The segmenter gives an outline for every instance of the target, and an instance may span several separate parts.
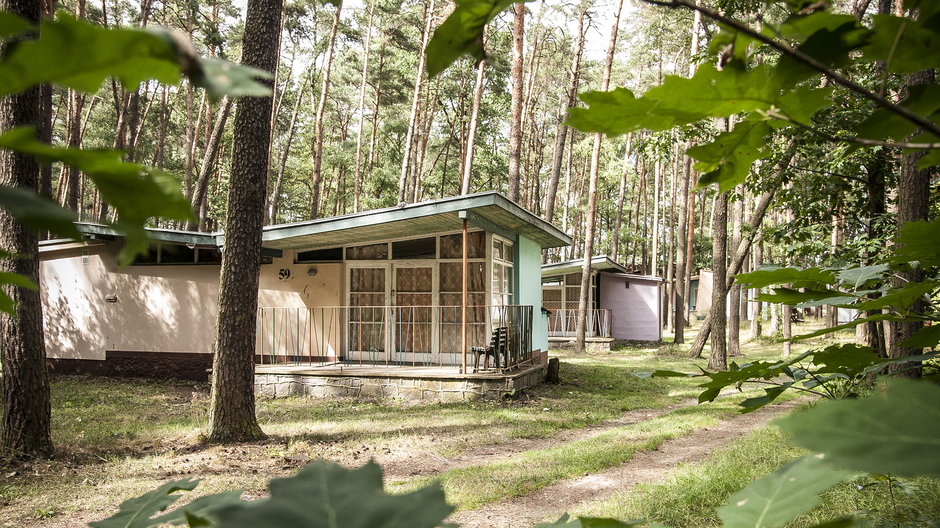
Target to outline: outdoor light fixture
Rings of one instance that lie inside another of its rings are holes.
[[[112,294],[105,297],[105,301],[108,303],[117,303],[118,299],[116,295]]]
[[[625,281],[625,288],[628,289],[630,288],[630,284],[629,281]]]
[[[310,277],[317,275],[318,271],[316,267],[310,267],[307,272],[308,276],[312,276]]]

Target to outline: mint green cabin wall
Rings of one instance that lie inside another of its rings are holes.
[[[539,244],[523,236],[519,236],[515,245],[516,258],[514,268],[514,281],[515,303],[522,305],[531,305],[533,309],[532,347],[544,352],[548,351],[548,317],[542,313],[541,262],[541,255],[542,249]]]

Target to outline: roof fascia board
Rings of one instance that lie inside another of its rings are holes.
[[[486,231],[494,233],[506,239],[515,243],[518,238],[518,233],[514,233],[494,223],[478,214],[473,211],[467,211],[467,222]]]

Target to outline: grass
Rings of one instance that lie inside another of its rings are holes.
[[[577,511],[577,515],[656,520],[670,526],[689,528],[704,528],[721,526],[716,511],[733,494],[752,482],[806,453],[787,443],[784,434],[773,425],[759,428],[728,446],[711,454],[703,462],[681,466],[669,480],[662,484],[640,484],[629,491],[590,505]],[[793,522],[793,528],[814,526],[825,521],[865,511],[877,526],[930,526],[930,524],[903,524],[902,519],[923,521],[940,519],[940,480],[929,478],[893,480],[894,496],[893,504],[887,481],[865,476],[836,486],[822,495],[820,505]]]
[[[707,360],[689,360],[686,345],[667,344],[660,346],[628,346],[610,353],[562,357],[560,385],[540,385],[511,401],[409,406],[393,402],[331,401],[294,398],[258,402],[258,418],[269,439],[263,443],[229,446],[205,445],[201,437],[207,421],[208,386],[201,383],[56,376],[53,381],[53,439],[57,447],[55,459],[4,469],[0,485],[0,526],[28,525],[38,517],[73,526],[107,516],[123,500],[149,490],[168,480],[187,477],[203,478],[198,494],[245,488],[247,497],[263,496],[267,480],[291,473],[308,460],[320,457],[358,466],[374,456],[453,456],[472,448],[516,438],[533,439],[550,437],[563,430],[583,428],[639,408],[657,409],[698,396],[697,381],[677,378],[642,379],[633,374],[658,369],[693,371]],[[628,460],[637,450],[653,448],[665,440],[708,425],[734,412],[732,399],[721,399],[713,405],[677,410],[662,418],[608,431],[603,435],[554,448],[524,452],[505,462],[454,470],[440,475],[451,500],[465,509],[510,496],[524,495],[558,480],[614,466]],[[747,358],[769,358],[779,355],[779,344],[758,343],[743,347]],[[422,481],[396,483],[396,489],[405,489]]]
[[[717,424],[721,419],[730,417],[737,412],[737,404],[744,396],[735,396],[710,405],[679,408],[653,419],[626,426],[609,429],[600,434],[554,447],[523,452],[503,461],[451,470],[433,477],[443,485],[449,501],[460,509],[472,509],[506,498],[526,496],[560,480],[573,478],[620,465],[632,459],[638,451],[654,450],[665,441]],[[395,491],[408,491],[429,483],[433,479],[419,479],[411,481],[392,483],[391,489]]]

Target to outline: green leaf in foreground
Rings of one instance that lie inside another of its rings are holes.
[[[922,327],[911,336],[898,343],[900,347],[920,348],[937,348],[940,343],[940,324],[933,324],[935,325]]]
[[[0,272],[0,287],[6,285],[11,285],[21,287],[32,290],[38,290],[38,286],[26,277],[20,274],[5,272]],[[0,311],[12,314],[15,304],[12,298],[1,288],[0,289]]]
[[[752,483],[747,487],[733,495],[726,504],[717,510],[719,516],[724,522],[724,528],[773,528],[785,526],[789,522],[818,504],[818,494],[848,477],[849,473],[838,470],[826,463],[825,456],[818,454],[805,456]]]
[[[49,146],[38,141],[34,129],[30,127],[20,127],[4,132],[0,137],[0,147],[33,156],[45,163],[61,162],[78,168],[94,181],[104,200],[112,205],[118,212],[117,228],[126,234],[126,240],[119,259],[122,264],[129,263],[134,255],[147,249],[150,241],[143,227],[150,217],[184,220],[194,219],[190,204],[183,196],[175,179],[168,174],[138,164],[123,162],[119,151],[74,149]]]
[[[42,196],[31,190],[0,185],[0,207],[6,210],[22,224],[40,231],[48,230],[61,237],[80,239],[81,235],[73,223],[76,219],[74,213],[63,208],[51,200]]]
[[[0,11],[0,38],[7,38],[27,31],[33,27],[27,20],[8,12],[4,11]]]
[[[793,283],[793,288],[809,287],[834,284],[836,280],[836,275],[834,271],[815,268],[802,269],[787,267],[781,268],[764,268],[748,273],[736,275],[736,280],[749,288],[761,288],[777,284]]]
[[[940,218],[929,222],[925,220],[914,222],[906,222],[901,226],[900,233],[896,240],[898,247],[894,249],[894,254],[891,258],[891,262],[907,263],[905,262],[919,261],[922,266],[940,266]]]
[[[893,380],[872,396],[861,399],[820,402],[816,407],[806,412],[792,414],[778,421],[779,426],[791,434],[794,442],[808,449],[827,454],[832,463],[848,469],[903,476],[925,476],[940,477],[940,404],[940,387],[929,383],[904,380]]]
[[[0,61],[0,96],[19,92],[31,86],[44,83],[53,83],[88,93],[96,91],[107,78],[117,78],[127,89],[151,79],[170,85],[178,84],[181,73],[189,76],[195,86],[206,88],[209,97],[216,100],[224,96],[267,96],[271,89],[256,80],[272,78],[270,73],[218,59],[198,57],[192,44],[184,34],[160,28],[135,29],[123,28],[105,28],[76,18],[61,10],[54,20],[44,20],[40,25],[38,37],[21,43]],[[5,14],[0,21],[0,38],[4,33],[13,34],[23,30],[22,21]]]
[[[119,512],[111,517],[103,520],[89,523],[92,528],[145,528],[158,525],[165,521],[156,522],[152,517],[180,498],[178,491],[191,491],[196,487],[199,481],[190,479],[184,479],[165,483],[156,489],[137,497],[125,500],[120,505]]]
[[[426,52],[428,77],[432,78],[444,70],[463,55],[469,55],[480,61],[485,57],[483,45],[483,34],[486,24],[511,4],[514,0],[456,0],[454,10],[434,33],[427,46]]]
[[[438,526],[454,509],[446,503],[443,491],[439,484],[433,484],[413,492],[401,495],[389,495],[383,490],[381,469],[373,461],[353,471],[327,461],[319,460],[301,469],[296,476],[272,480],[269,485],[270,498],[229,506],[215,514],[221,528],[263,528],[267,527],[322,528],[340,527],[345,528],[389,528],[405,526],[412,528],[432,528]]]

